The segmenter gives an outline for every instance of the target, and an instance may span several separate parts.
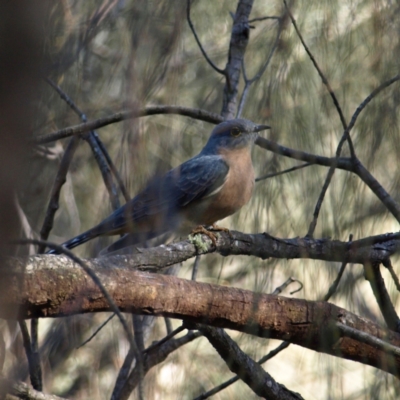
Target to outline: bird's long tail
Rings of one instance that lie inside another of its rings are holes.
[[[61,244],[61,246],[66,247],[64,248],[70,249],[74,248],[84,243],[99,235],[93,235],[93,231],[89,230]],[[60,254],[60,252],[56,250],[50,250],[45,254]]]

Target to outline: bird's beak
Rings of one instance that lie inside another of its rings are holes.
[[[254,132],[259,132],[264,130],[271,129],[271,127],[267,125],[257,125],[254,130]]]

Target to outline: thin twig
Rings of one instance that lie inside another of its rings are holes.
[[[217,67],[208,56],[201,43],[191,20],[190,15],[191,0],[187,0],[187,20],[191,30],[200,49],[204,57],[210,66],[217,72],[223,75],[227,75],[226,74],[225,70],[223,70]]]
[[[333,282],[325,296],[323,297],[323,301],[328,301],[331,297],[336,291],[342,277],[347,264],[346,262],[343,262],[340,269],[338,274],[334,282]],[[353,234],[349,234],[349,246],[351,245],[353,238]]]
[[[277,21],[281,20],[281,17],[277,16],[267,16],[265,17],[260,17],[249,20],[248,22],[251,23],[259,21],[270,20],[268,19],[279,20]]]
[[[162,362],[173,352],[184,345],[196,339],[203,335],[199,332],[189,331],[185,336],[175,339],[169,341],[165,343],[159,348],[144,355],[145,374],[153,367],[158,364]],[[137,366],[135,366],[129,375],[124,386],[118,394],[118,397],[112,397],[112,400],[124,400],[128,399],[132,391],[138,384],[138,379]]]
[[[148,353],[152,351],[156,348],[161,346],[166,342],[171,339],[175,336],[181,332],[186,329],[183,325],[174,330],[169,334],[167,335],[162,339],[154,343],[148,347],[149,348],[144,349],[143,353]]]
[[[196,280],[197,276],[198,269],[201,257],[201,255],[197,255],[194,262],[193,267],[191,280]]]
[[[122,179],[110,156],[103,143],[100,139],[99,136],[96,131],[93,131],[93,134],[96,140],[98,145],[104,156],[117,182],[126,202],[130,201],[131,197],[128,192]]]
[[[351,120],[347,129],[350,132],[354,125],[358,117],[363,110],[373,98],[377,96],[381,91],[397,81],[399,81],[400,79],[400,74],[399,74],[395,76],[386,81],[381,84],[370,93],[360,104],[352,116]]]
[[[78,349],[82,347],[91,341],[104,327],[111,319],[115,317],[116,314],[114,313],[109,317],[97,328],[93,334],[80,345],[77,347],[75,348]]]
[[[297,166],[281,171],[274,173],[269,174],[259,177],[255,179],[255,182],[257,182],[281,175],[285,174],[304,168],[315,164],[313,163],[307,163]]]
[[[79,144],[80,138],[77,136],[73,136],[69,142],[65,150],[62,158],[54,181],[48,206],[46,212],[44,221],[41,228],[40,233],[41,240],[47,240],[50,232],[53,227],[54,220],[55,214],[59,208],[59,201],[61,190],[63,186],[66,181],[67,174],[74,154]],[[43,253],[45,249],[41,247],[38,250],[39,253]]]
[[[111,176],[111,171],[115,177],[127,202],[130,199],[122,180],[109,155],[105,147],[97,134],[93,129],[88,133],[83,135],[82,138],[88,142],[92,149],[92,151],[101,171],[106,187],[109,193],[111,202],[114,210],[120,206],[117,192]],[[50,79],[46,78],[46,80],[60,96],[80,118],[85,124],[87,121],[87,116],[61,88]],[[48,237],[42,239],[46,240]]]
[[[303,283],[296,279],[292,277],[290,277],[281,285],[276,288],[271,294],[274,295],[278,295],[284,290],[291,284],[295,282],[299,283],[299,288],[289,294],[293,294],[303,289]]]
[[[27,357],[29,369],[29,374],[32,386],[35,390],[42,391],[42,385],[41,376],[40,363],[38,369],[37,361],[38,361],[35,357],[33,352],[31,339],[28,330],[25,320],[18,320],[19,324],[23,341],[23,344]]]
[[[393,345],[377,337],[372,336],[366,332],[362,331],[356,329],[343,324],[338,322],[334,325],[340,330],[342,335],[356,340],[359,342],[367,344],[374,347],[374,348],[378,348],[388,354],[396,357],[400,357],[400,348]]]
[[[369,281],[373,293],[383,317],[389,329],[396,332],[400,332],[400,320],[395,308],[392,302],[388,292],[383,278],[380,271],[380,263],[365,263],[364,268],[365,279]]]
[[[317,71],[323,83],[326,87],[332,99],[336,109],[339,115],[343,128],[345,131],[347,127],[347,123],[344,116],[339,103],[335,94],[329,82],[322,71],[313,55],[306,44],[303,38],[297,25],[296,21],[291,12],[287,4],[286,0],[284,0],[285,6],[294,28],[304,48]],[[352,145],[349,140],[350,151],[351,151],[352,156],[354,152],[354,148],[352,151]]]
[[[107,189],[109,193],[111,202],[114,210],[120,206],[118,197],[115,186],[112,180],[109,167],[106,160],[104,160],[104,152],[106,152],[105,148],[100,149],[98,144],[100,139],[94,137],[94,132],[92,131],[83,135],[82,138],[88,142],[92,149],[92,151],[97,162]],[[87,117],[74,102],[61,88],[61,87],[54,83],[51,79],[45,78],[46,82],[50,85],[78,116],[85,124],[87,121]],[[60,164],[60,172],[67,172],[65,168],[68,168],[74,152],[76,148],[72,142],[71,144],[71,152],[70,159],[65,161],[64,170],[62,170]],[[47,239],[47,237],[42,237],[43,241]],[[57,200],[57,209],[58,207],[58,198]],[[60,179],[63,179],[62,175]],[[62,184],[66,181],[64,180]],[[52,220],[51,225],[52,227]]]
[[[116,379],[115,383],[111,397],[111,400],[120,400],[120,394],[122,389],[127,383],[128,378],[131,371],[132,365],[135,359],[135,353],[132,347],[130,347],[122,365],[118,373],[117,379]],[[145,370],[143,376],[143,378],[145,374]],[[144,366],[146,364],[143,362]]]
[[[400,207],[373,176],[363,167],[353,152],[351,160],[353,164],[353,170],[371,189],[395,217],[400,222]],[[350,131],[354,126],[357,119],[361,112],[372,99],[384,89],[400,79],[400,75],[396,75],[396,76],[384,82],[371,92],[357,108],[352,117],[349,125],[346,129],[338,145],[336,152],[336,159],[339,159],[343,145],[346,139],[350,137]],[[312,237],[315,229],[319,213],[324,197],[335,171],[337,164],[335,163],[330,166],[324,185],[322,189],[315,208],[313,218],[308,231],[307,236]]]
[[[264,73],[269,64],[276,49],[278,45],[280,36],[283,28],[283,18],[279,18],[278,31],[276,38],[268,57],[264,64],[254,76],[253,78],[249,79],[246,74],[244,59],[243,57],[242,62],[242,68],[245,85],[242,95],[240,99],[237,113],[236,117],[238,118],[241,116],[250,86],[256,81],[259,80]]]
[[[389,258],[384,261],[383,260],[383,264],[389,271],[395,284],[397,291],[400,291],[400,282],[398,277],[393,268],[390,258]]]
[[[120,202],[118,196],[117,189],[112,178],[111,170],[108,164],[103,152],[100,148],[98,144],[99,140],[96,140],[93,134],[93,130],[82,135],[82,139],[86,140],[91,148],[93,155],[97,163],[103,179],[105,185],[109,195],[111,204],[114,211],[120,207]]]

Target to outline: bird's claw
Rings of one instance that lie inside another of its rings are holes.
[[[210,238],[210,239],[216,248],[217,246],[217,238],[215,234],[204,227],[205,226],[200,225],[192,230],[191,235],[199,233],[204,234]]]
[[[227,228],[221,227],[215,224],[212,224],[211,227],[213,231],[219,231],[228,233],[231,239],[233,239],[233,237],[231,231]]]
[[[231,239],[233,238],[232,234],[228,228],[221,227],[215,224],[212,224],[212,225],[206,228],[206,227],[201,225],[192,230],[191,234],[194,234],[199,233],[207,235],[210,239],[214,245],[216,248],[217,246],[217,236],[211,231],[215,231],[217,232],[219,231],[228,233]]]

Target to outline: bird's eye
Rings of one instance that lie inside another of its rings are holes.
[[[241,133],[240,129],[236,127],[233,127],[231,130],[231,136],[236,137],[238,137]]]

